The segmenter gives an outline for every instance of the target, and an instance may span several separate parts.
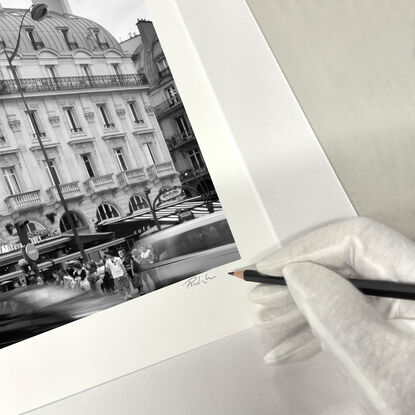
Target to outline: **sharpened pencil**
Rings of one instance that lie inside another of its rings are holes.
[[[355,279],[346,279],[365,295],[400,299],[411,300],[415,300],[415,284],[411,284],[398,282],[379,280],[371,280]],[[266,275],[254,270],[245,270],[241,271],[229,272],[229,274],[246,281],[249,281],[259,283],[282,285],[287,286],[286,282],[283,276],[274,276]]]

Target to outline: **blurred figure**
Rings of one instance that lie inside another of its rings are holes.
[[[84,292],[88,292],[91,291],[91,286],[87,278],[87,272],[85,268],[81,263],[75,261],[74,266],[75,269],[74,276],[77,284],[80,290]]]
[[[87,264],[88,276],[88,281],[94,294],[100,295],[104,294],[102,290],[103,278],[101,278],[97,270],[97,265],[95,261],[91,261]]]
[[[133,249],[131,252],[131,266],[130,264],[132,275],[132,281],[134,288],[138,290],[138,295],[142,295],[144,294],[143,289],[143,283],[141,277],[141,252],[137,249]]]
[[[105,261],[109,258],[107,258],[104,253],[104,261],[102,258],[98,263],[97,272],[100,277],[102,280],[102,285],[101,287],[103,292],[108,295],[109,294],[113,293],[115,290],[113,279],[109,272],[107,271],[105,265]]]
[[[154,276],[152,270],[146,269],[141,269],[140,276],[143,286],[143,293],[145,294],[155,290],[156,289],[156,285],[153,279]],[[155,259],[153,251],[150,247],[138,246],[139,256],[139,266],[144,267],[149,266],[154,263],[154,259]]]

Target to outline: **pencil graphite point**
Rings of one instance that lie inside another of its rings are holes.
[[[228,272],[228,274],[234,276],[234,272]]]

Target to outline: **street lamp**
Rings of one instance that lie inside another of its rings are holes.
[[[58,178],[56,172],[51,163],[43,144],[40,131],[37,123],[32,119],[33,115],[29,108],[25,97],[15,68],[12,63],[12,62],[16,56],[20,43],[22,26],[26,16],[30,11],[32,20],[38,21],[42,20],[47,16],[48,10],[47,4],[39,3],[28,8],[24,14],[20,23],[17,41],[15,48],[10,57],[7,51],[6,46],[4,46],[4,51],[20,95],[23,101],[28,116],[33,120],[32,124],[34,128],[36,137],[52,178],[55,187],[58,193],[59,198],[64,210],[64,214],[67,218],[71,229],[73,233],[75,242],[84,261],[89,260],[84,250],[82,242],[80,239],[71,214],[70,213],[65,199],[61,190]]]

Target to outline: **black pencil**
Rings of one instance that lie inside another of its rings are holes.
[[[415,300],[415,284],[410,284],[397,282],[378,280],[371,280],[355,279],[346,279],[355,286],[359,290],[366,295],[382,297],[395,298],[409,300]],[[237,277],[243,280],[260,283],[283,285],[287,285],[283,276],[274,276],[266,275],[254,270],[246,270],[244,271],[229,272],[229,274]]]

